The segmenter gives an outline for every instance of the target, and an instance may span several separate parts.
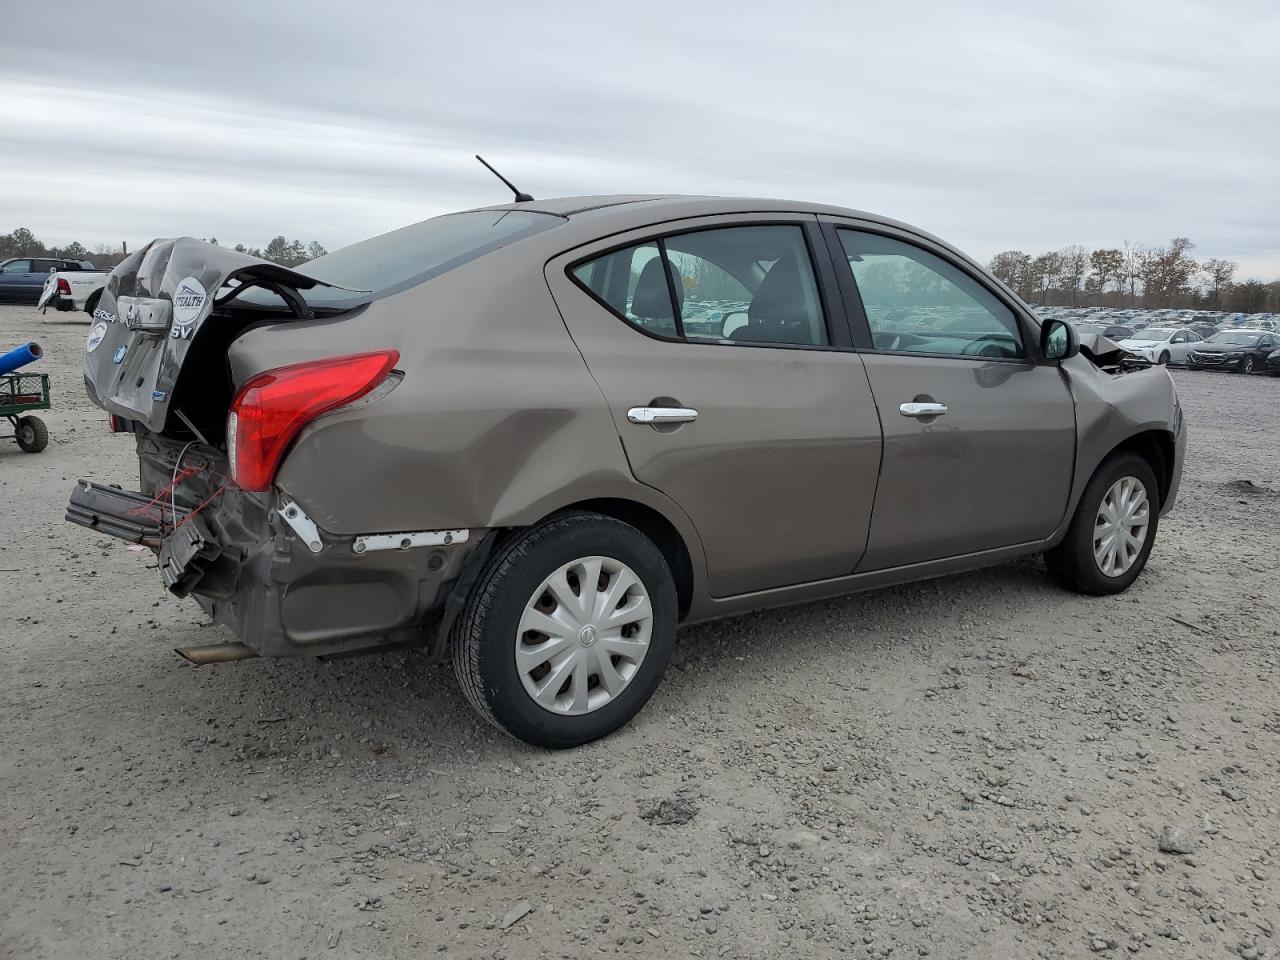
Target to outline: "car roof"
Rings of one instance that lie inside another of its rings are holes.
[[[859,210],[827,204],[771,198],[736,197],[711,195],[639,194],[619,194],[553,198],[515,203],[497,204],[480,208],[487,210],[519,209],[571,217],[580,214],[640,204],[646,212],[651,211],[670,218],[759,211],[822,213],[881,221],[897,225],[896,221]]]
[[[906,230],[949,247],[945,242],[914,226],[886,217],[857,209],[828,204],[772,198],[735,197],[704,195],[628,195],[624,194],[557,198],[502,204],[479,208],[483,210],[522,210],[552,214],[587,223],[604,233],[678,219],[741,213],[803,213],[854,218]]]
[[[520,210],[562,216],[579,229],[547,231],[529,238],[534,244],[543,243],[565,249],[618,233],[682,219],[737,214],[760,213],[812,214],[851,218],[904,231],[935,244],[985,273],[986,267],[945,241],[915,226],[870,212],[828,204],[771,198],[736,197],[707,195],[620,194],[555,198],[493,205],[475,209],[483,211]]]

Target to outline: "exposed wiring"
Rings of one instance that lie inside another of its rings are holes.
[[[182,421],[195,435],[200,441],[206,445],[210,445],[208,441],[201,432],[183,412],[179,409],[175,408],[174,412]]]
[[[171,523],[175,531],[177,527],[176,492],[178,471],[183,457],[190,446],[197,442],[196,440],[190,440],[182,448],[175,462],[172,475],[170,489],[171,511]]]

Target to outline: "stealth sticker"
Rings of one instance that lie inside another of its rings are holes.
[[[86,344],[86,352],[92,353],[100,344],[105,337],[108,328],[106,322],[98,322],[91,330],[88,336]]]
[[[173,298],[174,336],[184,336],[177,333],[178,328],[185,329],[191,327],[199,317],[205,305],[207,294],[202,284],[194,277],[186,277],[179,283]]]

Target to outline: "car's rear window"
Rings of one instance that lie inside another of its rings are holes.
[[[350,291],[370,291],[376,296],[385,296],[421,283],[510,243],[564,222],[564,218],[549,214],[518,210],[464,212],[437,217],[353,244],[295,268],[297,272]],[[308,302],[316,305],[344,298],[343,292],[318,287],[304,293]]]

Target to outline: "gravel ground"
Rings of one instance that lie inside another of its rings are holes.
[[[1279,379],[1174,371],[1192,432],[1181,497],[1137,586],[1119,598],[1087,599],[1054,588],[1036,561],[682,631],[675,664],[648,708],[622,733],[577,751],[553,754],[524,747],[474,720],[447,669],[401,653],[339,662],[253,661],[193,669],[170,652],[174,646],[229,637],[162,590],[152,556],[62,522],[65,499],[77,476],[134,484],[132,444],[110,435],[80,386],[80,351],[88,325],[71,315],[0,306],[0,345],[40,339],[56,391],[49,450],[34,457],[0,444],[4,672],[0,673],[0,956],[29,958],[572,957],[599,954],[682,957],[1276,957],[1280,911],[1280,703],[1275,695],[1280,505]]]

